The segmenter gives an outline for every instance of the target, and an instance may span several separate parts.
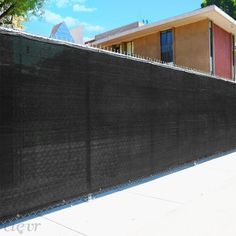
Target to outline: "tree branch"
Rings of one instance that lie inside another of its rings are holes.
[[[4,5],[6,3],[3,2],[1,3],[0,4],[0,10]]]
[[[0,20],[9,14],[14,7],[15,7],[15,3],[13,4],[9,7],[8,8],[8,9],[3,12],[0,16]]]

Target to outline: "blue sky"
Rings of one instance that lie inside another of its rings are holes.
[[[84,25],[84,34],[85,40],[92,38],[97,34],[135,21],[141,21],[144,19],[149,21],[149,23],[155,22],[167,18],[200,8],[201,0],[158,0],[148,0],[144,1],[138,0],[121,0],[117,1],[105,0],[47,0],[44,9],[45,13],[41,18],[31,17],[30,22],[25,23],[25,31],[49,37],[52,26],[63,21],[65,21],[70,29],[79,24]]]

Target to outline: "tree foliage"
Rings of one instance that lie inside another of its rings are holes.
[[[228,14],[235,19],[236,19],[236,0],[204,0],[201,6],[201,7],[205,7],[211,5],[215,5],[222,9],[224,11]]]
[[[29,14],[36,15],[40,15],[42,12],[42,8],[45,1],[46,0],[0,0],[0,26],[2,25],[6,26],[10,26],[14,27],[14,22],[18,22],[16,23],[19,24],[28,18]]]

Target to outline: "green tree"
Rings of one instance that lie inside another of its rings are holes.
[[[236,19],[236,0],[204,0],[202,4],[201,5],[202,8],[210,5],[215,5],[222,9],[224,11],[228,14],[235,19]]]
[[[42,8],[45,1],[46,0],[0,0],[0,26],[5,25],[3,26],[14,27],[14,22],[23,22],[23,21],[28,19],[29,14],[36,15],[41,15],[42,13]]]

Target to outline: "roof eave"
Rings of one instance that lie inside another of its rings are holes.
[[[231,17],[219,8],[217,6],[213,5],[205,8],[200,9],[187,13],[174,17],[164,20],[159,21],[151,24],[142,26],[138,28],[126,31],[116,35],[110,36],[106,38],[99,40],[93,42],[93,45],[100,45],[106,43],[112,42],[114,40],[118,40],[124,37],[133,35],[135,39],[135,34],[139,33],[143,33],[143,36],[147,35],[149,30],[154,29],[153,33],[155,33],[155,28],[165,28],[165,24],[167,26],[171,24],[174,25],[175,23],[177,28],[178,21],[179,22],[184,21],[188,22],[188,20],[192,18],[196,18],[195,22],[206,19],[210,19],[210,20],[214,21],[214,16],[209,15],[212,14],[217,14],[230,24],[231,24],[232,30],[230,28],[230,31],[228,26],[226,31],[229,31],[236,36],[236,21]],[[186,24],[184,25],[188,24],[190,23],[184,23]],[[191,23],[194,23],[194,19],[193,22]],[[198,16],[198,21],[197,19]]]

